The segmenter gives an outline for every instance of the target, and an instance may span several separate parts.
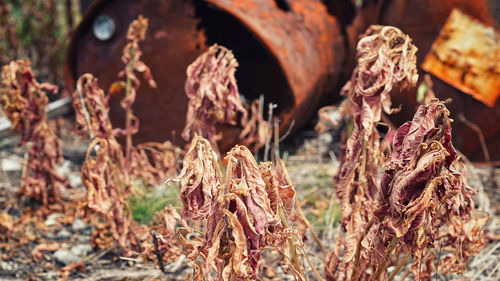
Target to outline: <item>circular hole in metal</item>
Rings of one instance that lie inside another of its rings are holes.
[[[116,26],[114,20],[109,15],[103,14],[99,14],[95,19],[92,26],[94,36],[98,39],[102,41],[104,41],[108,40],[114,35],[116,28]]]

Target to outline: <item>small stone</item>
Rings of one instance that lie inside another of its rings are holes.
[[[75,255],[82,258],[86,256],[87,256],[87,254],[91,252],[93,248],[92,247],[90,244],[81,244],[71,248],[71,252]]]
[[[331,143],[333,140],[333,138],[331,134],[327,133],[323,133],[318,136],[318,140],[322,143],[327,144]]]
[[[89,233],[88,235],[86,234],[80,234],[82,235],[78,235],[77,240],[78,243],[87,243],[91,241],[91,237]]]
[[[5,271],[9,272],[14,270],[14,267],[10,264],[9,263],[4,261],[0,261],[0,270],[1,268],[4,272]]]
[[[63,162],[58,164],[55,169],[58,174],[66,178],[67,178],[71,171],[70,167],[71,163],[70,161],[65,161]]]
[[[59,239],[65,239],[71,237],[72,234],[67,230],[65,229],[63,229],[57,233],[56,238]]]
[[[81,175],[80,173],[74,174],[76,173],[71,173],[68,178],[69,182],[72,187],[81,187],[82,185]]]
[[[54,233],[50,231],[47,231],[45,234],[45,238],[50,240],[54,240],[56,237]]]
[[[45,225],[49,226],[56,225],[58,224],[57,219],[57,218],[62,217],[62,214],[59,213],[56,213],[48,215],[46,221],[45,220]]]
[[[84,230],[87,226],[87,224],[80,219],[78,218],[76,219],[75,219],[72,225],[72,230],[78,232]]]
[[[22,170],[22,161],[17,161],[14,159],[9,158],[5,158],[1,160],[1,169],[6,172],[13,172]]]
[[[53,256],[55,259],[57,261],[65,265],[69,265],[68,264],[77,262],[81,260],[78,256],[74,255],[73,253],[67,250],[60,249],[55,252],[54,252]]]

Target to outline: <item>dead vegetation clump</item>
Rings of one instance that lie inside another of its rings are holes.
[[[348,113],[352,126],[352,131],[348,139],[339,175],[339,181],[335,187],[337,195],[341,202],[342,218],[341,222],[344,235],[339,234],[334,251],[329,254],[326,274],[330,280],[345,280],[350,278],[355,267],[355,260],[356,243],[362,235],[362,230],[371,218],[377,206],[377,195],[379,187],[377,179],[378,169],[383,162],[383,156],[380,150],[380,136],[376,128],[377,123],[381,120],[382,111],[389,114],[395,110],[391,108],[389,93],[394,86],[405,87],[415,84],[418,76],[416,72],[416,47],[411,43],[411,39],[397,28],[381,26],[372,26],[367,30],[358,44],[358,63],[349,81],[342,90],[342,95],[347,96],[348,101],[342,104],[345,108],[341,111]],[[340,247],[343,243],[344,249],[342,260],[340,260]]]
[[[6,115],[12,123],[12,129],[21,133],[21,138],[19,144],[28,146],[28,156],[25,162],[25,170],[19,194],[36,199],[46,206],[60,201],[60,187],[70,188],[69,182],[57,173],[56,166],[62,159],[62,153],[59,140],[48,124],[45,109],[48,103],[47,92],[56,93],[57,87],[47,83],[39,83],[31,69],[30,60],[19,60],[10,62],[2,68],[2,88],[0,92],[0,102]]]
[[[212,146],[218,151],[217,141],[222,137],[221,134],[217,134],[216,124],[226,124],[235,125],[237,121],[238,113],[242,114],[244,119],[247,113],[241,102],[237,84],[234,75],[238,64],[232,52],[224,47],[214,44],[206,52],[201,55],[188,67],[186,72],[187,76],[185,87],[185,91],[189,100],[186,118],[186,125],[182,133],[182,137],[188,141],[196,135],[201,136],[209,140]]]
[[[177,178],[168,180],[167,184],[173,181],[181,182],[181,195],[184,205],[183,215],[196,221],[206,219],[206,231],[199,240],[193,241],[183,238],[183,242],[195,267],[195,280],[204,280],[204,276],[209,280],[214,280],[210,272],[215,272],[217,276],[216,280],[255,280],[258,275],[258,266],[263,250],[270,247],[277,249],[286,256],[285,260],[300,281],[304,278],[296,247],[302,243],[290,221],[295,199],[294,187],[290,184],[281,185],[270,162],[264,162],[259,166],[250,151],[245,146],[236,146],[226,155],[227,165],[224,179],[222,176],[216,156],[207,139],[197,136],[193,140],[184,160],[184,168]],[[196,264],[196,257],[203,257],[203,266]]]
[[[82,182],[87,190],[87,201],[83,204],[101,216],[106,226],[110,226],[110,232],[114,239],[121,247],[125,255],[130,255],[129,241],[133,241],[133,236],[131,230],[131,221],[127,198],[132,192],[130,176],[124,166],[125,160],[122,147],[115,138],[108,115],[108,99],[97,83],[97,79],[87,73],[77,81],[77,90],[74,94],[74,101],[77,121],[87,120],[79,125],[80,129],[86,128],[93,138],[87,152],[86,159],[82,167]],[[108,243],[97,243],[104,247],[109,246]],[[81,100],[82,106],[77,105]],[[83,99],[78,98],[81,93]],[[87,118],[81,117],[88,114]],[[96,241],[104,242],[98,239]]]
[[[124,255],[129,256],[143,252],[144,248],[141,244],[145,243],[149,247],[151,243],[147,241],[150,237],[148,228],[144,226],[136,226],[132,220],[128,200],[129,196],[139,192],[135,186],[136,180],[141,180],[150,185],[156,185],[162,182],[169,173],[174,174],[177,170],[177,158],[183,152],[168,142],[162,143],[146,143],[133,146],[132,141],[132,135],[138,131],[139,121],[133,114],[132,108],[139,82],[134,72],[142,72],[152,88],[156,86],[148,67],[140,59],[141,52],[138,45],[139,40],[144,40],[148,20],[140,16],[130,26],[127,35],[128,44],[124,47],[124,53],[122,58],[126,65],[120,76],[126,76],[126,81],[120,81],[112,84],[110,94],[125,88],[125,96],[121,103],[126,112],[126,124],[124,129],[116,129],[112,127],[109,117],[109,95],[105,95],[103,90],[99,88],[97,81],[91,74],[85,74],[77,81],[77,89],[73,95],[73,103],[76,113],[77,130],[84,135],[88,135],[92,140],[87,152],[86,160],[82,167],[82,181],[87,190],[87,201],[83,204],[100,215],[103,223],[95,222],[99,230],[93,234],[95,244],[100,247],[107,248],[115,241],[119,244]],[[124,148],[117,139],[120,136],[125,136],[126,142]]]
[[[451,143],[451,122],[448,111],[443,103],[434,98],[429,104],[420,106],[414,118],[400,127],[396,133],[393,144],[393,152],[386,167],[381,186],[381,204],[376,212],[375,227],[379,232],[376,238],[383,241],[376,242],[388,249],[391,240],[397,240],[397,244],[391,247],[396,249],[396,253],[411,254],[416,259],[411,271],[417,280],[429,280],[434,269],[434,259],[438,257],[435,247],[439,246],[446,253],[438,266],[440,271],[446,274],[451,272],[461,274],[466,271],[466,262],[472,257],[478,254],[485,243],[483,229],[489,217],[474,210],[474,205],[471,197],[475,192],[465,181],[466,170],[465,165]]]
[[[392,133],[392,152],[387,158],[383,156],[379,133],[375,127],[381,119],[382,110],[386,113],[391,114],[389,92],[395,84],[401,87],[414,86],[417,79],[415,49],[409,37],[394,27],[371,26],[358,43],[358,64],[351,79],[343,89],[343,94],[348,94],[348,102],[342,105],[347,108],[353,124],[351,133],[347,143],[336,189],[337,195],[341,199],[342,217],[342,231],[339,235],[333,250],[328,256],[325,267],[325,274],[328,280],[392,280],[405,265],[411,264],[409,271],[416,280],[429,280],[435,271],[435,260],[440,259],[441,250],[448,253],[438,262],[441,273],[464,273],[468,259],[478,254],[485,243],[483,230],[488,217],[475,211],[471,196],[475,192],[465,182],[465,166],[451,143],[451,121],[444,103],[432,98],[427,105],[420,106],[412,121],[408,122]],[[378,167],[385,164],[385,172],[379,185],[378,178]],[[395,266],[389,276],[388,266]],[[411,256],[414,262],[408,261]]]
[[[242,127],[243,127],[239,135],[239,139],[243,145],[247,146],[253,151],[257,151],[263,147],[264,147],[266,143],[270,141],[269,134],[272,134],[272,128],[270,122],[265,120],[263,114],[264,108],[263,99],[255,99],[251,104],[249,109],[250,113],[243,116],[241,120]]]
[[[153,226],[137,225],[132,218],[128,198],[139,191],[137,181],[156,186],[178,171],[181,150],[168,142],[133,144],[132,137],[138,130],[139,122],[132,109],[139,83],[136,71],[141,73],[152,88],[156,86],[149,69],[140,59],[139,42],[145,39],[147,19],[140,17],[130,25],[123,55],[125,68],[119,75],[126,79],[113,84],[107,96],[99,86],[96,78],[89,74],[82,75],[73,94],[77,132],[92,139],[81,172],[82,181],[87,193],[81,205],[86,217],[97,227],[92,236],[94,246],[108,249],[118,244],[124,256],[156,261],[163,272],[163,263],[172,261],[183,252],[177,242],[181,243],[194,268],[193,280],[258,280],[262,253],[270,248],[281,254],[279,262],[299,280],[306,280],[301,257],[307,260],[318,280],[323,280],[305,253],[303,239],[308,228],[324,254],[321,243],[301,209],[294,186],[280,157],[278,128],[272,117],[272,105],[267,123],[263,116],[263,100],[253,101],[249,116],[241,102],[234,74],[238,64],[230,51],[215,44],[187,68],[186,94],[189,98],[186,126],[182,134],[186,140],[193,137],[179,174],[164,183],[179,183],[183,209],[180,215],[170,204],[156,214]],[[475,211],[471,197],[475,191],[465,183],[465,166],[451,143],[451,121],[444,103],[429,97],[428,103],[419,108],[413,119],[391,133],[392,144],[381,145],[377,127],[384,113],[393,112],[389,95],[392,88],[414,86],[417,80],[415,49],[409,37],[395,27],[371,26],[358,44],[358,64],[350,80],[341,91],[347,98],[338,111],[340,118],[330,115],[336,112],[331,106],[320,111],[321,120],[327,120],[317,128],[324,131],[328,123],[335,126],[342,117],[350,123],[336,191],[342,210],[341,227],[333,251],[326,257],[325,274],[328,280],[392,280],[406,264],[416,280],[429,280],[435,271],[461,273],[466,270],[465,263],[479,252],[485,243],[483,229],[489,217]],[[48,126],[44,109],[47,103],[46,91],[55,91],[55,86],[37,83],[26,61],[17,61],[3,68],[2,104],[15,129],[22,132],[21,144],[31,143],[22,193],[40,200],[46,205],[59,200],[58,186],[68,183],[55,172],[56,163],[61,157],[59,142]],[[225,170],[221,168],[217,145],[217,124],[235,124],[239,116],[243,127],[240,138],[255,149],[270,145],[270,131],[274,128],[274,162],[257,162],[247,146],[237,145],[227,153]],[[125,96],[121,104],[126,113],[125,129],[113,128],[108,115],[110,94],[125,90]],[[0,211],[0,229],[9,234],[19,227],[8,213]],[[43,251],[54,251],[60,247],[59,243],[42,243],[31,251],[34,259],[43,259]],[[83,260],[59,269],[64,280],[74,269],[85,269]],[[386,169],[380,183],[377,175],[382,165]],[[125,138],[125,145],[120,144],[119,137]]]

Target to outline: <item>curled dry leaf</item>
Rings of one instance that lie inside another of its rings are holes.
[[[69,182],[58,174],[55,165],[63,159],[59,140],[54,132],[48,126],[45,108],[48,103],[47,92],[57,92],[57,86],[45,83],[40,83],[36,80],[29,60],[19,60],[10,62],[2,68],[2,88],[0,92],[0,104],[12,124],[12,129],[21,133],[21,139],[18,145],[25,145],[29,143],[28,158],[25,164],[27,168],[19,193],[39,200],[46,206],[60,200],[60,186],[70,188]]]
[[[187,69],[187,78],[185,86],[185,91],[189,100],[188,109],[186,117],[186,125],[182,133],[182,137],[187,141],[196,134],[208,139],[216,149],[217,143],[221,136],[216,133],[216,124],[226,124],[235,125],[238,113],[239,112],[245,117],[247,113],[241,102],[237,84],[234,76],[238,63],[231,51],[216,44],[211,46],[208,50],[197,58]]]
[[[277,214],[272,211],[269,199],[266,190],[266,185],[263,179],[258,166],[251,152],[245,146],[235,146],[228,154],[226,158],[228,162],[225,182],[226,190],[239,196],[245,204],[253,218],[255,228],[258,233],[264,235],[266,226],[278,224]]]
[[[244,114],[241,120],[241,123],[243,127],[239,137],[243,144],[249,147],[254,151],[258,150],[266,144],[268,136],[271,132],[271,128],[268,122],[264,119],[263,114],[263,105],[260,99],[255,99],[250,106],[250,114]]]
[[[222,182],[222,177],[218,163],[216,153],[213,151],[209,141],[200,136],[195,136],[192,141],[191,145],[184,158],[181,173],[175,178],[169,179],[164,183],[167,185],[173,182],[181,182],[181,197],[184,207],[182,214],[185,217],[190,217],[194,220],[201,220],[207,218],[214,209],[217,199],[218,189]]]
[[[178,161],[184,152],[169,141],[162,143],[152,142],[139,144],[132,148],[131,165],[131,177],[141,179],[149,185],[153,186],[161,184],[168,176],[175,175],[177,172],[179,164]]]
[[[60,244],[56,242],[52,242],[54,243],[46,243],[38,244],[32,251],[32,255],[35,259],[39,261],[43,260],[43,251],[55,251],[59,249],[60,248]]]
[[[99,87],[97,78],[90,74],[83,74],[77,81],[77,87],[72,96],[72,102],[75,110],[76,124],[76,132],[85,137],[88,133],[91,138],[97,137],[102,138],[110,138],[113,134],[113,129],[109,117],[109,96],[105,95],[103,90]]]
[[[465,264],[469,258],[477,254],[484,245],[484,234],[482,230],[487,220],[486,216],[475,216],[471,196],[475,192],[465,182],[465,167],[451,143],[451,121],[448,117],[449,113],[443,102],[433,98],[429,104],[420,106],[412,121],[407,122],[396,131],[393,143],[393,151],[388,162],[382,179],[379,206],[370,222],[365,229],[365,234],[358,241],[358,245],[352,245],[356,250],[356,260],[360,261],[356,272],[352,275],[354,280],[385,280],[387,273],[387,268],[391,263],[392,257],[400,254],[413,255],[416,260],[411,270],[417,280],[428,280],[432,276],[436,254],[436,241],[445,249],[449,247],[453,254],[442,259],[440,267],[445,272],[463,273],[466,268]],[[372,267],[371,273],[366,272],[367,265]],[[363,259],[371,260],[370,264],[363,263]]]
[[[215,154],[211,148],[209,141],[197,136],[193,140],[190,148],[185,157],[183,170],[177,178],[168,180],[167,184],[173,181],[181,181],[181,191],[184,207],[183,216],[191,217],[198,220],[207,219],[203,243],[192,243],[186,239],[182,239],[186,250],[191,251],[189,258],[194,261],[200,254],[204,259],[203,269],[208,280],[212,280],[211,272],[217,272],[217,280],[252,280],[257,278],[258,264],[263,250],[267,247],[280,247],[280,252],[285,252],[285,241],[294,237],[292,228],[283,224],[278,215],[279,209],[293,210],[293,205],[295,192],[292,184],[281,184],[274,174],[270,163],[264,163],[259,167],[249,149],[243,146],[236,146],[228,154],[226,158],[228,163],[224,183],[220,173]],[[196,266],[197,276],[202,267]]]
[[[363,255],[359,256],[356,249],[362,236],[362,231],[370,220],[378,204],[377,200],[378,184],[378,168],[383,162],[380,145],[380,137],[375,124],[381,120],[382,110],[388,114],[392,113],[391,104],[389,93],[395,85],[401,88],[415,85],[418,77],[416,70],[416,47],[411,43],[411,39],[399,29],[389,26],[371,26],[363,35],[357,46],[357,64],[351,77],[342,90],[342,95],[347,96],[348,102],[344,102],[340,112],[346,112],[352,121],[352,131],[347,141],[346,148],[340,170],[338,183],[335,187],[337,195],[341,201],[342,227],[345,236],[342,243],[342,237],[338,238],[337,243],[341,243],[344,249],[342,261],[340,261],[340,248],[336,248],[329,256],[328,264],[339,268],[330,267],[326,271],[331,280],[342,280],[351,279],[354,274],[355,267],[370,263]]]

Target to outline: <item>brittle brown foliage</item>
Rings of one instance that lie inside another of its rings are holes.
[[[259,99],[255,99],[250,106],[250,114],[246,114],[242,116],[241,123],[243,128],[240,133],[239,138],[243,145],[247,146],[254,151],[258,150],[264,146],[268,140],[268,135],[272,134],[271,127],[268,121],[265,120],[263,116],[263,102]]]
[[[436,256],[435,244],[438,240],[442,248],[451,250],[452,254],[442,259],[440,267],[443,273],[463,273],[466,269],[465,264],[469,258],[477,255],[485,243],[483,229],[488,218],[475,211],[471,196],[476,192],[466,184],[465,166],[451,143],[451,122],[448,111],[443,103],[434,98],[429,104],[420,106],[412,121],[406,123],[397,130],[393,144],[393,152],[386,167],[381,186],[381,202],[376,214],[374,227],[379,232],[375,239],[380,239],[376,243],[387,248],[390,239],[397,239],[397,244],[393,248],[405,253],[411,253],[416,259],[412,272],[418,280],[429,280],[433,270],[433,261]],[[423,264],[423,269],[419,268]]]
[[[226,159],[228,163],[224,180],[222,177],[215,153],[206,139],[196,136],[184,160],[184,168],[178,177],[166,182],[181,181],[181,195],[184,205],[183,215],[196,220],[207,219],[206,230],[202,243],[189,243],[186,247],[196,269],[196,278],[203,280],[200,271],[204,271],[208,280],[213,280],[210,272],[217,272],[217,280],[253,280],[257,278],[258,264],[263,250],[267,247],[273,247],[285,254],[287,239],[293,239],[299,243],[301,242],[293,227],[287,223],[292,211],[295,198],[294,185],[281,183],[270,162],[261,163],[260,168],[249,150],[244,146],[236,146],[227,154]],[[303,278],[299,262],[290,265],[299,279]],[[202,267],[195,263],[195,258],[202,256],[204,261]],[[290,256],[296,255],[294,247],[293,254],[290,250]],[[291,264],[292,257],[288,257],[287,261]]]
[[[80,129],[87,128],[93,139],[87,151],[86,160],[82,167],[82,181],[87,190],[87,200],[83,205],[98,213],[109,226],[113,239],[117,241],[125,255],[130,255],[131,248],[129,242],[134,238],[131,231],[131,216],[128,204],[127,198],[132,192],[130,176],[125,169],[125,159],[122,147],[115,138],[108,116],[108,99],[98,85],[96,78],[89,74],[84,74],[77,82],[77,90],[73,94],[77,124]]]
[[[347,141],[344,159],[340,169],[339,180],[335,187],[337,195],[341,201],[342,221],[342,229],[345,233],[343,242],[341,233],[338,237],[335,249],[328,256],[328,269],[325,273],[330,280],[342,280],[349,279],[354,269],[355,245],[362,235],[362,230],[371,218],[377,205],[377,199],[378,185],[377,180],[378,168],[382,163],[383,159],[380,149],[380,138],[375,124],[381,120],[382,110],[388,114],[392,112],[389,93],[394,86],[405,87],[415,84],[418,77],[416,71],[416,47],[411,43],[411,39],[395,27],[379,26],[372,26],[364,34],[357,47],[357,65],[351,77],[342,90],[342,95],[347,96],[347,102],[343,103],[344,108],[340,110],[349,114],[353,124],[353,130]],[[340,247],[342,243],[344,247],[342,262],[340,262]]]
[[[126,65],[124,70],[118,75],[126,77],[126,81],[120,81],[113,84],[109,94],[125,89],[125,96],[121,103],[126,112],[126,124],[124,129],[113,128],[109,118],[109,108],[108,103],[110,95],[105,95],[104,91],[98,87],[97,79],[90,74],[84,74],[77,82],[77,88],[73,95],[73,103],[76,114],[76,129],[83,135],[88,135],[92,140],[87,152],[86,160],[82,168],[82,181],[87,190],[87,200],[83,205],[98,213],[102,219],[109,227],[109,235],[103,232],[104,225],[99,232],[94,235],[94,242],[99,246],[108,247],[110,243],[110,234],[120,246],[124,255],[130,255],[134,252],[139,252],[145,248],[145,257],[149,258],[152,251],[151,247],[149,229],[145,226],[136,226],[131,217],[128,200],[129,196],[135,193],[134,182],[139,179],[150,185],[160,184],[170,174],[177,173],[177,159],[183,153],[180,149],[174,146],[170,142],[160,143],[153,142],[140,144],[133,146],[132,141],[132,135],[138,131],[139,122],[132,112],[132,106],[135,100],[136,92],[140,84],[134,72],[143,72],[145,80],[153,87],[157,87],[148,68],[140,59],[141,53],[138,42],[144,40],[147,27],[147,19],[140,17],[131,23],[127,35],[128,44],[124,48],[122,59]],[[124,148],[117,139],[120,135],[126,137],[126,144]]]
[[[342,90],[348,95],[347,107],[353,122],[353,130],[348,140],[336,190],[342,205],[342,228],[345,238],[340,234],[325,264],[325,274],[328,280],[391,280],[412,256],[413,260],[410,270],[416,280],[430,280],[434,269],[437,241],[442,250],[452,252],[440,261],[439,269],[444,273],[463,273],[468,259],[478,254],[485,243],[483,229],[488,217],[475,211],[471,196],[475,191],[466,184],[464,165],[451,142],[451,120],[444,103],[436,99],[430,99],[428,104],[420,106],[413,119],[393,133],[392,152],[388,158],[381,157],[381,148],[379,143],[380,137],[374,125],[380,120],[383,109],[386,113],[391,113],[389,92],[394,85],[407,86],[416,83],[415,56],[416,50],[409,38],[396,28],[375,26],[370,28],[358,44],[358,64],[351,79]],[[379,185],[377,176],[378,167],[385,163],[385,172]],[[388,276],[387,268],[392,265],[396,266],[394,271]]]
[[[127,163],[132,164],[132,159],[133,147],[132,136],[138,132],[139,126],[139,119],[133,113],[132,105],[135,101],[137,89],[140,87],[140,81],[135,72],[143,73],[143,77],[148,83],[151,88],[156,88],[157,86],[153,78],[149,67],[143,62],[140,59],[142,52],[139,47],[139,42],[145,40],[148,23],[148,19],[140,15],[130,24],[127,33],[127,43],[123,50],[122,60],[125,65],[124,70],[119,73],[119,77],[125,77],[126,81],[117,81],[111,85],[110,94],[118,92],[125,88],[125,95],[120,104],[125,111],[125,129],[116,129],[116,133],[125,137],[126,141],[125,151]],[[131,172],[131,165],[127,168]]]
[[[189,149],[184,158],[182,172],[175,178],[169,179],[165,182],[166,186],[172,182],[181,182],[181,197],[184,207],[182,214],[183,217],[189,217],[195,220],[199,220],[206,219],[214,208],[217,199],[218,189],[222,182],[222,175],[217,160],[217,156],[211,147],[209,141],[200,136],[195,136],[192,141]]]
[[[246,116],[247,112],[241,102],[237,84],[234,75],[238,64],[232,52],[224,47],[214,44],[208,50],[197,58],[187,69],[187,78],[185,86],[185,91],[189,101],[185,127],[182,133],[182,137],[186,140],[191,139],[196,134],[209,140],[213,147],[217,149],[217,142],[222,136],[216,132],[216,124],[226,124],[235,125],[238,113]]]
[[[18,145],[29,145],[28,156],[25,165],[27,169],[24,175],[23,182],[19,194],[34,198],[42,202],[45,206],[60,200],[60,186],[70,188],[68,181],[59,175],[56,170],[56,164],[62,160],[62,154],[59,140],[48,124],[45,109],[48,103],[47,92],[57,92],[57,87],[47,83],[39,83],[31,69],[30,60],[19,60],[10,62],[2,68],[2,88],[0,92],[0,102],[6,115],[12,123],[12,129],[21,133],[21,139]]]

